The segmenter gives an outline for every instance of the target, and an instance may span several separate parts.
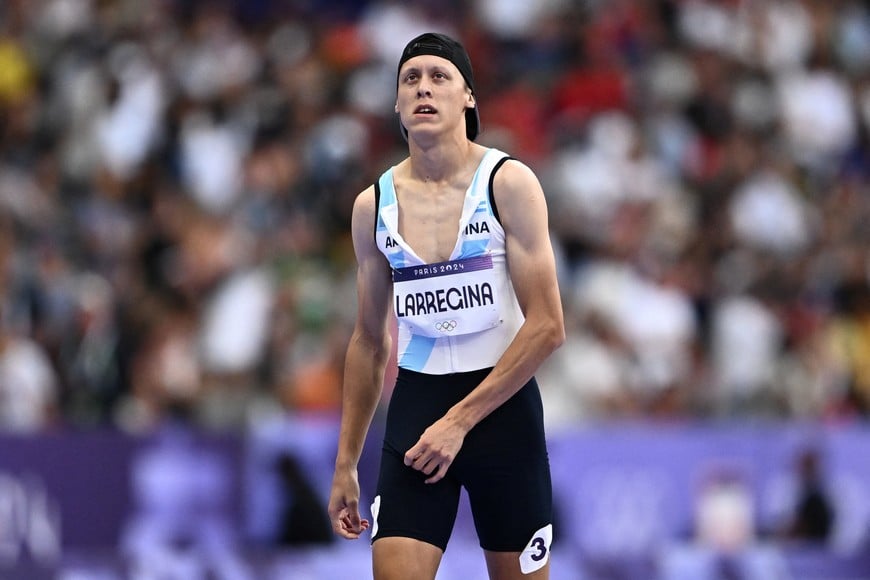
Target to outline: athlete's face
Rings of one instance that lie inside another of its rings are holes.
[[[462,125],[464,134],[464,119],[465,109],[475,107],[474,97],[458,69],[449,60],[433,55],[420,55],[410,59],[403,64],[399,74],[396,110],[400,115],[401,122],[409,132],[451,130]]]

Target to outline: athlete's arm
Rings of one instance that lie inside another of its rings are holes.
[[[367,432],[381,396],[385,367],[390,352],[391,342],[388,326],[391,289],[391,277],[388,263],[376,247],[373,233],[376,213],[374,188],[370,187],[356,198],[352,216],[352,238],[358,266],[357,277],[358,310],[354,329],[347,349],[344,373],[341,423],[335,469],[328,509],[334,531],[345,538],[355,539],[369,526],[368,521],[359,518],[359,488],[357,467]]]
[[[525,320],[514,339],[486,379],[467,396],[448,411],[445,416],[428,428],[420,439],[405,455],[405,463],[431,476],[426,482],[434,483],[442,478],[458,452],[468,431],[525,385],[545,359],[563,343],[565,336],[563,314],[552,247],[549,236],[547,207],[543,191],[537,178],[528,166],[513,160],[506,162],[495,176],[493,191],[501,222],[505,230],[508,269]]]

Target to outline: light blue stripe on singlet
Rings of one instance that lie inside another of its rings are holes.
[[[484,164],[482,159],[473,177],[472,182],[469,188],[470,191],[475,192],[477,191],[477,183],[479,178],[481,174],[481,169]],[[485,153],[484,159],[487,156],[491,155],[493,150],[490,150]],[[477,209],[479,210],[480,205]]]
[[[377,225],[377,230],[382,231],[386,230],[386,225],[380,211],[381,207],[385,205],[389,205],[395,201],[395,192],[390,182],[386,177],[386,175],[382,175],[378,182],[379,190],[380,194],[379,205],[376,209]]]
[[[435,346],[436,338],[413,334],[408,344],[398,363],[400,367],[421,372],[425,366]]]
[[[484,254],[488,246],[488,240],[465,240],[461,246],[459,259],[462,259],[479,256]]]
[[[468,258],[485,254],[486,250],[489,246],[489,240],[463,240],[462,245],[459,249],[459,259]],[[482,194],[478,192],[477,196],[481,198],[470,221],[474,221],[474,217],[480,214],[493,215],[489,202],[489,190],[485,189]],[[470,191],[479,192],[477,183],[483,173],[489,180],[489,172],[480,170],[485,163],[481,162],[481,165],[475,173],[471,181]],[[490,149],[485,155],[493,155],[496,150]]]
[[[383,173],[379,179],[380,192],[381,198],[381,205],[390,205],[396,202],[396,196],[391,177],[391,170]]]
[[[489,240],[464,240],[460,248],[460,253],[459,258],[462,259],[482,255],[484,254],[489,244]],[[487,197],[480,200],[471,219],[473,221],[475,216],[479,214],[493,215],[488,199],[488,190],[486,193]],[[472,183],[470,187],[472,191],[477,191],[477,183],[481,172],[479,169],[475,174]],[[487,155],[491,154],[493,150],[490,150]]]
[[[381,212],[381,208],[397,204],[397,199],[395,189],[389,172],[384,172],[379,179],[380,193],[380,203],[377,209],[377,216],[378,224],[377,229],[379,232],[386,231],[387,227]],[[409,265],[407,254],[404,250],[400,250],[391,256],[397,263],[393,267],[404,267]]]

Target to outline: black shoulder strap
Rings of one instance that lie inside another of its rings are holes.
[[[373,228],[373,234],[375,238],[375,241],[377,241],[377,226],[379,217],[380,194],[381,196],[379,181],[376,181],[374,185],[375,207],[375,216]]]
[[[500,222],[498,210],[493,191],[493,187],[495,176],[504,163],[515,158],[507,156],[498,161],[493,168],[489,178],[488,189],[488,194],[489,200],[495,219]]]

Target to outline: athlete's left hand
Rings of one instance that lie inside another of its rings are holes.
[[[406,452],[404,458],[404,464],[429,476],[424,483],[435,483],[443,478],[462,446],[467,431],[449,417],[445,416],[434,423],[425,430],[415,445]]]

